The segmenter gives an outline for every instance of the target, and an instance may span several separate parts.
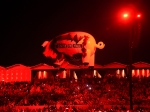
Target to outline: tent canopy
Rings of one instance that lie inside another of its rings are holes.
[[[64,62],[60,67],[60,68],[69,69],[89,69],[89,66],[85,66],[83,65],[79,66],[71,64],[68,62]],[[94,69],[102,69],[103,68],[102,65],[95,64],[94,67]]]
[[[137,62],[132,64],[133,68],[140,68],[138,69],[142,68],[140,69],[145,68],[150,68],[150,64],[145,62],[139,61],[141,62]]]
[[[40,63],[40,64],[30,67],[32,71],[33,70],[51,70],[56,69],[54,67],[44,63]]]
[[[6,70],[6,68],[1,66],[0,65],[0,70]]]
[[[124,69],[128,66],[127,65],[120,63],[116,62],[112,62],[114,63],[107,64],[102,67],[105,69]]]
[[[8,70],[15,69],[30,69],[30,67],[20,64],[14,64],[14,65],[6,67],[6,69],[10,69]]]

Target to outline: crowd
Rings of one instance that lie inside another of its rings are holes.
[[[1,110],[8,110],[22,112],[26,112],[30,111],[35,112],[47,112],[51,111],[55,112],[59,111],[72,112],[83,112],[83,110],[86,112],[100,112],[105,110],[107,112],[115,112],[118,110],[126,110],[126,112],[129,108],[130,101],[129,92],[129,81],[127,77],[122,78],[118,78],[109,74],[101,78],[86,78],[76,81],[73,79],[54,79],[54,81],[46,80],[38,80],[38,79],[31,82],[21,82],[9,83],[1,82],[0,87],[0,103],[1,107],[5,107],[6,108],[1,108]],[[137,105],[135,106],[137,107],[134,106],[134,110],[139,110],[143,111],[148,110],[148,105],[150,105],[150,77],[145,77],[147,78],[141,78],[140,80],[136,78],[133,78],[133,105]],[[17,106],[39,106],[43,105],[45,107],[41,109],[28,109],[30,108],[22,109],[18,110]]]

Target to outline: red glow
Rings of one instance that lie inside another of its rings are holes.
[[[136,16],[139,18],[142,16],[139,14]]]
[[[128,14],[126,13],[122,16],[125,18],[129,17],[128,16]]]
[[[119,22],[127,23],[131,23],[136,20],[136,19],[141,17],[141,16],[138,10],[134,5],[130,4],[130,5],[125,6],[118,10],[118,18]]]

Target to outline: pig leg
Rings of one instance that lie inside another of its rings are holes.
[[[90,56],[89,62],[89,66],[93,66],[94,68],[95,60],[95,54],[91,55],[93,56]]]
[[[91,51],[88,49],[87,48],[86,52],[85,52],[83,57],[82,58],[82,62],[84,65],[88,65],[89,64]]]
[[[54,64],[56,65],[60,65],[65,61],[65,57],[63,53],[59,53],[61,54],[58,54],[56,60]]]

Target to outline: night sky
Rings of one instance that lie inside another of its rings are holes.
[[[141,20],[141,33],[140,40],[138,46],[134,49],[133,54],[133,62],[143,61],[144,62],[150,63],[150,4],[148,0],[85,0],[48,0],[50,1],[41,0],[34,2],[31,0],[27,0],[9,1],[5,0],[0,3],[1,11],[1,19],[0,48],[0,65],[5,67],[10,66],[14,64],[21,64],[31,66],[41,63],[52,64],[52,59],[44,57],[43,53],[44,49],[41,45],[46,40],[50,40],[61,34],[72,31],[82,31],[87,32],[94,36],[97,42],[102,41],[106,44],[105,48],[102,50],[97,49],[95,63],[102,65],[107,64],[113,62],[119,62],[127,65],[129,59],[128,54],[129,27],[129,23],[125,23],[120,19],[118,17],[119,12],[126,7],[134,7],[138,12],[142,13]]]

